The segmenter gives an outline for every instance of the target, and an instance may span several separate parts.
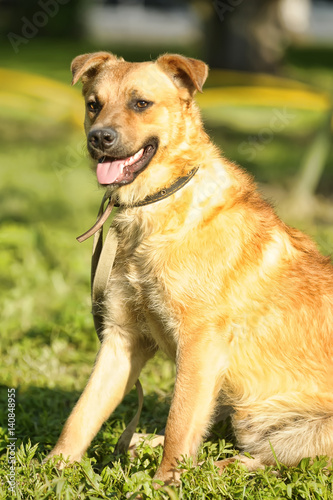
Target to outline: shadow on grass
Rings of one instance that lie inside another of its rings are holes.
[[[17,388],[16,395],[15,420],[15,437],[17,437],[16,447],[31,441],[32,445],[39,443],[39,452],[42,457],[48,453],[56,443],[64,424],[80,395],[80,391],[71,391],[30,386],[26,389]],[[114,448],[121,434],[134,415],[137,409],[137,400],[136,391],[132,390],[125,398],[102,427],[90,446],[88,450],[88,456],[93,457],[97,460],[97,464],[104,465],[106,460],[113,456]],[[154,394],[147,394],[145,398],[140,423],[139,431],[151,434],[160,433],[165,427],[169,410],[170,400],[168,396],[164,397]],[[214,442],[222,438],[234,441],[230,422],[230,418],[226,421],[217,423],[213,427],[208,440]],[[0,385],[0,400],[1,408],[5,409],[7,405],[7,391],[9,387],[5,385]],[[0,450],[5,450],[7,442],[6,433],[0,446]],[[1,421],[6,422],[7,418],[6,414],[2,411]]]
[[[80,395],[81,391],[70,391],[57,388],[53,389],[31,386],[25,389],[17,388],[16,393],[15,420],[15,437],[17,437],[17,448],[22,442],[26,443],[29,439],[33,445],[39,442],[39,450],[42,454],[50,451],[55,444],[66,420],[72,410]],[[92,444],[92,448],[98,446],[107,447],[115,445],[122,432],[134,415],[137,409],[137,400],[136,391],[132,390],[112,414],[95,438]],[[155,394],[149,394],[145,398],[140,424],[140,430],[149,433],[157,432],[164,428],[169,410],[169,398],[159,396]],[[0,403],[2,410],[0,414],[1,421],[6,425],[7,419],[7,397],[9,386],[0,384]],[[2,444],[0,449],[4,449],[6,445]]]

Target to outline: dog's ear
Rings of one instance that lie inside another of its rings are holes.
[[[208,75],[208,66],[203,62],[199,60],[175,54],[165,54],[157,59],[156,63],[168,74],[178,87],[187,87],[192,96],[196,90],[202,93],[202,88]]]
[[[114,55],[110,53],[106,52],[98,52],[94,53],[89,53],[77,56],[71,63],[71,69],[73,77],[72,82],[72,86],[84,75],[88,72],[93,70],[97,70],[98,67],[108,61],[112,61],[117,62],[125,60],[122,58],[118,58]]]

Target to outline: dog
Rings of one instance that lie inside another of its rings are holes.
[[[221,469],[232,460],[240,460],[251,470],[276,463],[275,458],[287,466],[295,466],[304,457],[333,456],[333,267],[329,258],[321,255],[314,244],[306,235],[284,224],[258,192],[251,176],[221,155],[204,130],[194,94],[201,91],[209,70],[204,62],[179,55],[164,54],[155,61],[131,63],[110,53],[99,52],[77,56],[72,63],[73,84],[82,80],[86,109],[85,126],[88,148],[99,183],[111,200],[121,205],[112,222],[119,241],[112,273],[103,297],[101,345],[92,374],[84,391],[66,423],[58,441],[50,456],[61,456],[78,462],[103,423],[135,384],[145,363],[160,349],[176,361],[176,380],[165,432],[163,457],[154,478],[169,484],[179,481],[179,461],[184,455],[194,457],[221,404],[232,408],[232,422],[239,448],[254,458],[243,455],[216,463]],[[147,204],[157,193],[169,193],[164,197]],[[187,177],[181,187],[176,184]]]

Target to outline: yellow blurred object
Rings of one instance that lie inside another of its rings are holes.
[[[319,91],[316,91],[307,85],[288,79],[269,75],[245,73],[230,71],[216,70],[212,70],[209,75],[208,82],[209,87],[205,89],[203,94],[197,95],[197,101],[200,107],[204,110],[213,107],[226,105],[239,107],[246,106],[262,106],[266,107],[283,106],[295,109],[302,109],[312,111],[327,111],[331,106],[331,100],[329,95]]]
[[[224,105],[233,106],[267,106],[271,107],[278,106],[283,106],[295,109],[301,109],[319,111],[324,111],[330,108],[330,100],[328,96],[300,89],[242,86],[236,87],[209,88],[205,90],[204,93],[197,96],[197,102],[202,109]]]
[[[84,108],[82,105],[82,98],[79,91],[58,81],[46,78],[42,76],[18,71],[0,68],[0,106],[2,113],[7,112],[12,112],[25,116],[30,115],[32,119],[34,113],[39,115],[48,117],[60,121],[67,121],[71,123],[76,127],[82,128],[84,117]]]
[[[273,88],[267,87],[250,87],[242,86],[240,87],[227,87],[206,89],[204,93],[197,96],[197,102],[202,109],[224,105],[233,106],[285,106],[296,109],[305,109],[311,111],[326,111],[330,106],[330,100],[328,96],[300,89]]]

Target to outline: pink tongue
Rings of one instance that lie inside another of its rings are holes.
[[[120,160],[108,161],[102,163],[98,163],[96,173],[99,184],[111,184],[117,181],[121,181],[125,176],[123,172],[125,168],[132,165],[138,161],[142,157],[144,152],[144,148],[142,148],[134,155]]]
[[[98,163],[96,173],[98,182],[101,184],[111,184],[117,180],[117,178],[121,176],[122,170],[121,166],[122,166],[125,160],[117,160],[110,162]]]

